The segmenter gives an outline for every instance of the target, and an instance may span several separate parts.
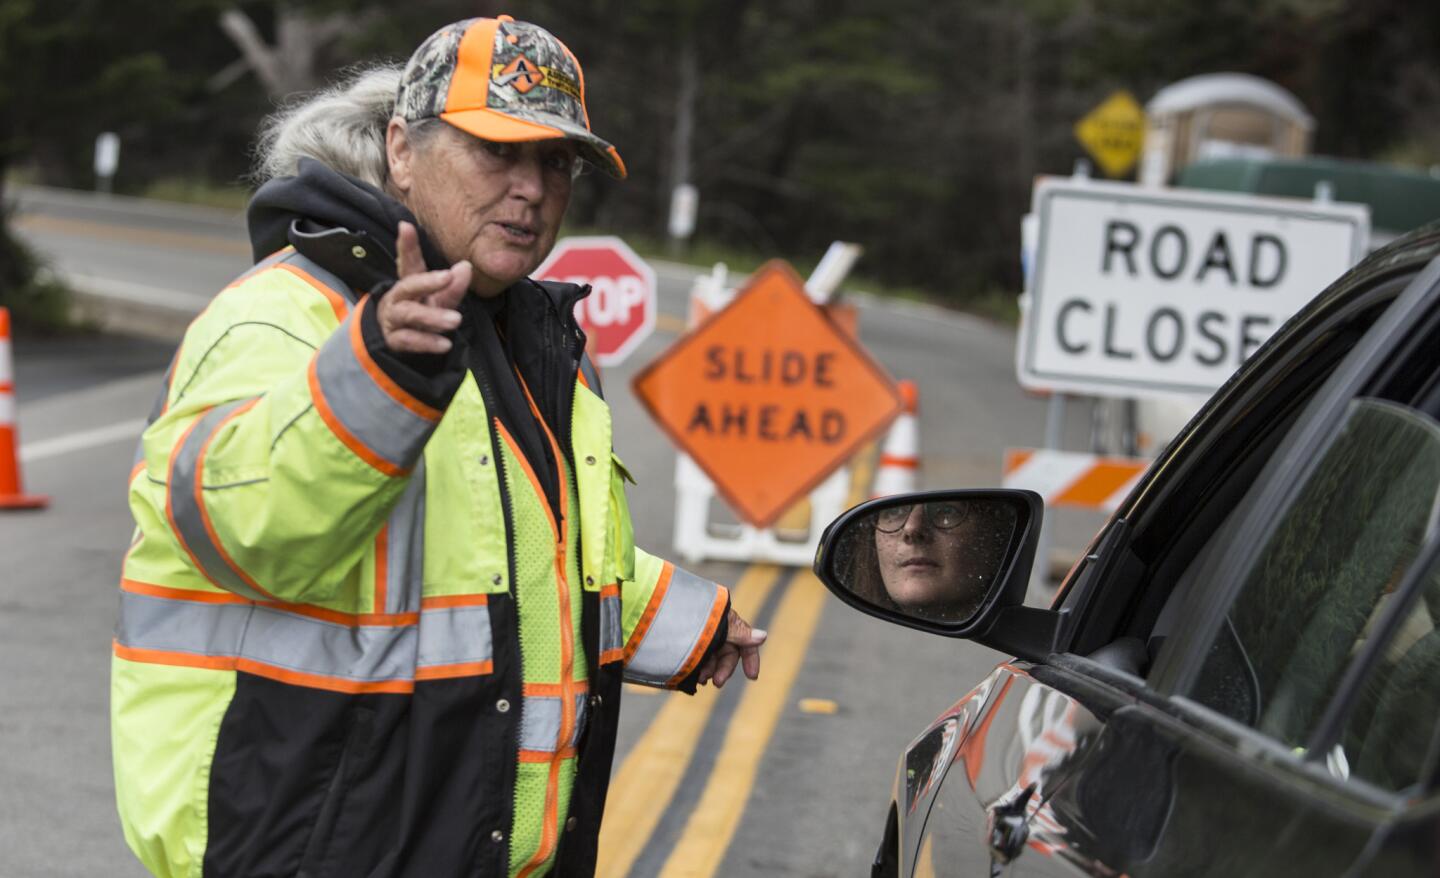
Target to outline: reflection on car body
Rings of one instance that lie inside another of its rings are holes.
[[[823,538],[816,571],[838,597],[870,614],[925,631],[978,641],[1012,656],[915,739],[901,759],[893,809],[875,862],[875,875],[1112,876],[1440,875],[1440,482],[1440,223],[1380,250],[1329,288],[1276,334],[1174,440],[1087,550],[1048,610],[1023,605],[1042,511],[1036,495],[1017,491],[940,491],[871,501],[839,517]],[[962,520],[1006,523],[965,542],[965,555],[934,566],[962,573],[926,580],[925,597],[891,587],[875,539],[902,533],[913,542],[895,558],[931,557]]]

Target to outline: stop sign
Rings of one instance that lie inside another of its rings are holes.
[[[616,366],[653,331],[657,312],[656,281],[653,270],[617,236],[567,237],[559,241],[548,258],[533,275],[538,279],[590,285],[591,294],[576,305],[576,317],[589,339],[588,350],[593,360],[602,367]]]

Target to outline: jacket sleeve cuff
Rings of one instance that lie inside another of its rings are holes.
[[[715,635],[725,624],[729,598],[728,589],[665,561],[640,619],[631,633],[624,651],[626,681],[673,690],[690,678],[717,641],[724,642]]]
[[[728,596],[724,608],[712,639],[692,671],[675,685],[676,690],[692,695],[696,693],[699,681],[700,670],[717,653],[728,637],[728,618],[731,606]]]
[[[464,366],[457,352],[458,344],[445,354],[422,354],[395,352],[388,348],[378,321],[378,303],[385,290],[381,289],[363,299],[360,317],[361,331],[366,349],[374,363],[404,391],[430,407],[442,410],[447,407],[464,376]]]

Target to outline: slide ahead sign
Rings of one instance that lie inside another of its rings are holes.
[[[679,340],[632,380],[636,396],[674,443],[693,458],[742,519],[757,527],[767,527],[892,422],[902,409],[896,384],[850,334],[837,325],[807,297],[802,279],[784,262],[773,261],[761,267],[729,304]]]
[[[1037,183],[1032,209],[1039,222],[1030,299],[1023,313],[1017,357],[1020,384],[1028,388],[1103,396],[1208,395],[1221,385],[1280,325],[1363,256],[1370,228],[1366,206],[1144,187],[1129,184],[1050,178]]]

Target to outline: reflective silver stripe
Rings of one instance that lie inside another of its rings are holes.
[[[418,666],[427,667],[491,661],[493,657],[492,633],[488,606],[480,605],[450,608],[428,609],[421,614]]]
[[[581,693],[575,695],[576,704],[575,711],[575,722],[573,732],[568,747],[577,748],[588,717],[588,704],[589,698],[588,693]]]
[[[352,306],[358,301],[358,293],[336,275],[321,266],[313,260],[294,250],[274,262],[282,262],[295,266],[310,275],[336,293]]]
[[[520,733],[520,749],[533,752],[554,753],[561,732],[562,716],[561,711],[562,699],[558,696],[525,696]],[[586,718],[588,696],[582,692],[574,695],[575,702],[574,723],[571,737],[565,746],[572,748],[577,746]]]
[[[284,262],[288,262],[297,257],[304,259],[296,252],[289,248],[283,248],[268,255],[254,264],[227,286],[234,286],[275,265]],[[301,267],[308,271],[308,266],[301,265]]]
[[[297,671],[363,681],[405,680],[413,677],[416,627],[344,626],[274,609],[257,606],[242,644],[242,657]]]
[[[492,643],[487,606],[426,609],[418,625],[345,625],[269,606],[243,603],[216,603],[159,597],[122,590],[117,641],[127,648],[187,653],[198,656],[246,659],[285,670],[361,682],[412,681],[417,666],[454,665],[492,660]]]
[[[377,455],[394,466],[403,469],[414,465],[437,422],[422,418],[398,402],[379,386],[358,360],[351,341],[352,324],[359,319],[359,312],[352,312],[318,351],[315,363],[316,376],[325,402],[347,431]]]
[[[560,697],[542,696],[525,696],[524,701],[520,733],[520,749],[529,751],[554,752],[560,734],[562,717],[561,701]]]
[[[588,354],[582,354],[579,370],[584,377],[587,387],[598,397],[603,399],[603,391],[598,371]]]
[[[416,626],[346,626],[259,605],[207,603],[163,598],[123,591],[117,641],[129,648],[179,652],[215,657],[243,658],[286,670],[359,682],[406,681],[412,679]]]
[[[652,685],[664,685],[678,673],[697,647],[719,595],[719,586],[676,566],[659,609],[643,639],[626,668],[625,675],[627,680]]]
[[[183,652],[197,655],[229,657],[239,655],[246,624],[254,605],[244,603],[214,604],[171,600],[122,591],[116,638],[121,645],[133,648]]]
[[[602,656],[609,652],[623,649],[622,603],[619,594],[601,596],[600,603],[600,651]]]
[[[201,452],[217,427],[230,413],[253,400],[240,400],[216,407],[201,417],[186,437],[180,448],[173,452],[168,487],[168,502],[178,534],[205,575],[218,585],[246,598],[254,600],[265,600],[269,597],[258,592],[243,580],[231,567],[205,527],[203,512],[196,495],[196,472]]]
[[[177,348],[165,373],[160,390],[153,404],[146,423],[147,428],[155,423],[165,411],[176,367],[181,350]]]
[[[387,578],[385,608],[376,608],[376,612],[395,613],[411,613],[419,611],[421,606],[423,571],[423,546],[425,511],[426,473],[423,458],[412,473],[409,483],[388,519],[387,526]]]

